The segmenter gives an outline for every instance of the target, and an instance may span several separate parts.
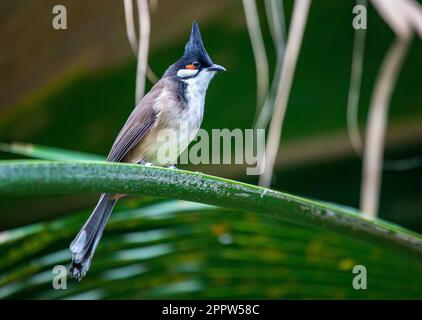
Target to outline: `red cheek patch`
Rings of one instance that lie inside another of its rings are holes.
[[[188,69],[192,70],[196,70],[196,68],[193,64],[189,64],[188,66],[187,64],[185,68]]]

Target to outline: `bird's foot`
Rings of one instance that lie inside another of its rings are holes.
[[[148,166],[148,167],[153,165],[154,164],[150,162],[146,162],[143,160],[141,160],[137,162],[137,164],[144,165],[144,166]]]
[[[73,260],[69,271],[71,275],[72,278],[74,278],[80,282],[85,276],[87,271],[86,267],[81,264],[82,263],[76,263]]]

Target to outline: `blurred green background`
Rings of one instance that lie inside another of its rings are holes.
[[[80,1],[61,1],[68,8],[68,30],[56,31],[51,26],[53,1],[1,1],[0,8],[0,131],[0,142],[28,142],[101,154],[107,153],[115,137],[134,105],[136,63],[126,36],[122,1]],[[312,3],[287,112],[273,187],[283,191],[358,208],[361,176],[361,161],[353,152],[346,133],[346,106],[350,74],[353,38],[352,17],[353,1],[326,0]],[[192,20],[198,19],[207,49],[214,61],[227,67],[228,71],[214,79],[208,91],[203,128],[251,128],[255,111],[256,91],[255,65],[241,1],[188,1],[158,0],[152,11],[150,66],[159,75],[182,54]],[[386,147],[386,158],[397,159],[422,154],[421,64],[422,44],[417,39],[412,45],[392,97]],[[422,167],[406,171],[384,172],[382,181],[380,217],[417,231],[422,232]],[[95,196],[63,197],[0,198],[0,230],[92,206]],[[361,129],[365,123],[370,96],[379,65],[393,38],[393,34],[371,6],[368,11],[368,28],[359,116]],[[238,166],[200,166],[200,171],[254,183],[258,178],[245,176],[245,168]],[[271,70],[275,64],[274,50],[267,24],[261,22]],[[285,1],[286,19],[290,19],[292,1]],[[258,8],[263,22],[265,18],[263,3],[258,1]],[[0,158],[11,158],[6,154],[0,154]]]

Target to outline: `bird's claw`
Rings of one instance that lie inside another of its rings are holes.
[[[143,160],[141,160],[136,163],[140,165],[148,166],[148,167],[153,165],[154,164],[150,162],[146,162]]]

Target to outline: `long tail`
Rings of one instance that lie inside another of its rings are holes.
[[[70,250],[72,254],[72,263],[70,268],[70,272],[72,276],[80,281],[84,277],[90,266],[94,253],[99,242],[106,224],[109,218],[113,208],[117,200],[111,199],[109,194],[102,194],[96,206],[91,215],[70,245]]]

